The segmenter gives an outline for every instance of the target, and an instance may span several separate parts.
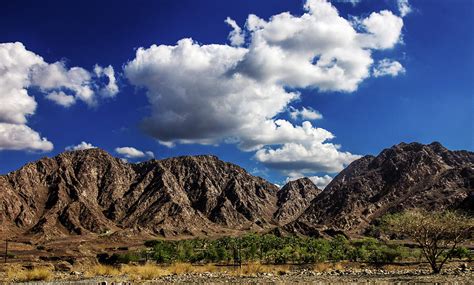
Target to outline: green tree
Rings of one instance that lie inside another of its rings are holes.
[[[473,237],[474,231],[474,219],[450,211],[434,213],[421,210],[411,210],[402,213],[388,216],[384,218],[383,225],[383,229],[388,233],[408,238],[416,242],[420,247],[424,256],[431,266],[433,273],[440,273],[443,266],[448,259],[452,256],[459,244]]]
[[[330,241],[331,252],[330,253],[330,259],[337,261],[348,259],[349,259],[350,253],[353,249],[350,244],[346,237],[342,235],[338,235]]]

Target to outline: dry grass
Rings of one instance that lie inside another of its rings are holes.
[[[188,263],[175,263],[165,268],[172,274],[180,275],[181,274],[191,273],[194,272],[194,267],[192,264]]]
[[[327,272],[335,270],[343,270],[344,268],[344,264],[342,263],[334,263],[326,262],[322,262],[314,265],[313,270],[320,273]]]
[[[48,268],[36,268],[28,270],[18,269],[20,268],[9,268],[6,273],[7,280],[12,281],[18,282],[41,281],[47,281],[51,280],[54,276],[53,272]]]
[[[264,265],[260,263],[256,262],[251,263],[245,264],[229,272],[230,275],[239,276],[254,276],[258,274],[267,273],[271,273],[277,275],[285,275],[290,269],[288,265]]]
[[[121,273],[119,269],[115,267],[106,265],[95,265],[86,270],[85,275],[87,277],[106,276],[110,276],[115,277],[121,275]]]
[[[126,275],[133,280],[152,280],[158,278],[162,276],[170,275],[169,271],[160,266],[152,264],[147,264],[143,265],[138,265],[132,266],[130,265],[126,265],[121,268],[121,272]]]

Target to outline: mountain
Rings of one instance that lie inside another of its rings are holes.
[[[316,234],[325,229],[335,229],[358,233],[362,233],[379,218],[388,213],[397,212],[412,208],[422,208],[430,210],[457,209],[472,211],[474,192],[474,153],[467,151],[450,151],[439,143],[435,142],[428,145],[417,143],[401,143],[390,148],[384,150],[376,157],[368,155],[355,161],[335,177],[322,193],[315,198],[300,217],[294,222],[286,226],[285,230],[307,234]]]
[[[292,221],[300,215],[309,205],[312,200],[322,192],[309,178],[301,178],[290,182],[289,182],[280,189],[277,194],[278,200],[277,204],[278,208],[274,215],[275,219],[281,224],[286,224]]]
[[[253,176],[240,167],[209,155],[176,157],[133,164],[124,162],[99,149],[65,152],[53,158],[45,158],[28,164],[16,171],[0,176],[0,237],[27,237],[49,239],[71,236],[114,234],[119,235],[178,237],[236,235],[248,232],[290,232],[311,235],[331,235],[344,232],[358,234],[362,233],[385,214],[416,207],[432,210],[459,209],[474,213],[474,153],[466,151],[450,151],[437,142],[427,145],[416,143],[402,143],[383,151],[377,156],[367,156],[355,161],[335,177],[323,192],[315,186],[309,178],[303,178],[289,182],[280,189],[262,178]]]
[[[26,165],[19,170],[0,177],[0,235],[29,235],[48,238],[72,235],[94,234],[127,231],[167,237],[236,234],[249,231],[266,231],[279,226],[282,222],[296,219],[319,190],[309,181],[292,182],[280,191],[276,186],[259,177],[252,176],[239,166],[221,161],[217,157],[208,155],[196,156],[185,156],[160,160],[153,160],[136,164],[126,163],[99,149],[91,149],[63,153],[53,158],[45,158]]]

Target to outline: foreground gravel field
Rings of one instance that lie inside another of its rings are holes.
[[[70,285],[75,284],[87,285],[92,284],[104,285],[159,284],[388,284],[451,284],[455,285],[466,284],[474,284],[474,269],[450,269],[443,273],[438,275],[429,274],[426,270],[394,271],[368,269],[355,272],[354,271],[338,270],[321,273],[308,270],[300,270],[277,274],[267,273],[261,273],[249,276],[234,276],[230,273],[212,273],[208,272],[173,275],[161,277],[154,280],[144,281],[128,281],[126,276],[116,277],[101,277],[97,278],[83,279],[78,275],[75,280],[67,278],[60,281],[17,283],[0,283],[3,284],[22,284],[61,285],[66,284]]]
[[[198,274],[175,276],[168,276],[156,281],[145,283],[148,284],[242,284],[474,284],[474,272],[456,273],[452,272],[440,275],[435,275],[419,273],[402,274],[384,273],[373,273],[367,274],[363,273],[357,274],[352,274],[340,272],[328,273],[318,273],[307,271],[305,272],[295,272],[279,276],[275,276],[271,274],[260,274],[256,276],[238,277],[210,274]]]

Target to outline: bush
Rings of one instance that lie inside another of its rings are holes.
[[[378,265],[389,263],[393,263],[395,260],[401,256],[401,252],[396,248],[393,248],[385,246],[381,246],[376,248],[371,251],[368,257],[368,261],[374,263]]]
[[[334,261],[338,261],[350,259],[350,254],[353,250],[352,246],[350,245],[348,240],[343,236],[341,235],[337,235],[336,237],[331,240],[330,245],[331,249],[330,254],[330,259]]]
[[[455,248],[450,254],[452,255],[449,257],[453,258],[466,259],[472,259],[472,255],[473,256],[471,252],[468,248],[464,247],[457,247],[459,248]]]

